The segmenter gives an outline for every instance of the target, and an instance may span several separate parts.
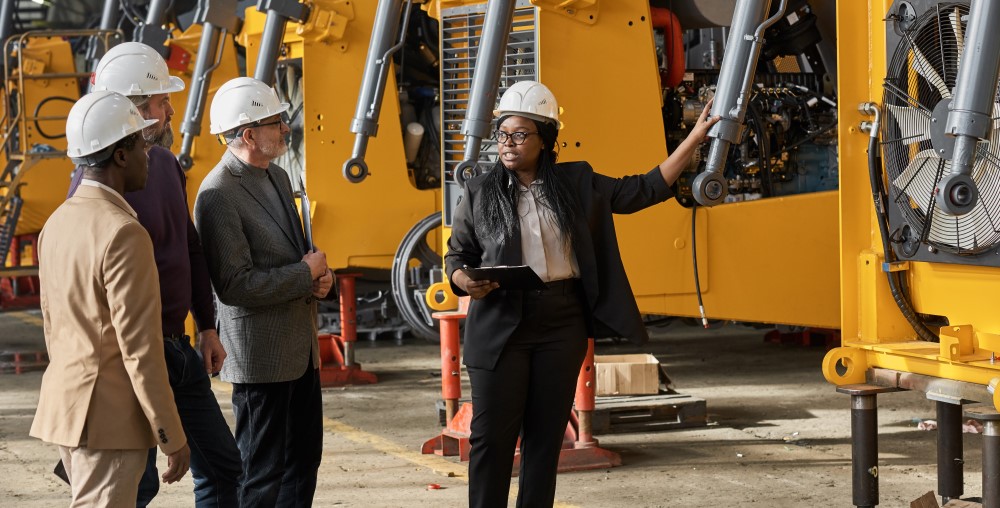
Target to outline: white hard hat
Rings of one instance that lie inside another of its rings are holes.
[[[262,120],[268,117],[285,112],[289,109],[289,104],[280,101],[276,93],[273,89],[257,79],[246,77],[237,77],[224,84],[216,93],[212,101],[210,112],[210,134],[221,134],[243,125]]]
[[[184,82],[178,77],[170,75],[167,65],[161,55],[149,46],[138,42],[126,42],[114,46],[100,60],[93,76],[93,91],[111,90],[126,96],[141,96],[177,92],[185,89]]]
[[[92,165],[105,161],[110,155],[110,150],[119,141],[126,137],[158,122],[156,119],[146,120],[128,98],[115,92],[101,91],[85,95],[73,105],[69,113],[66,126],[67,154],[76,164]]]
[[[494,110],[494,116],[498,118],[509,115],[523,116],[534,120],[551,123],[559,126],[559,108],[554,95],[545,85],[535,81],[520,81],[511,86],[503,95],[496,110]]]

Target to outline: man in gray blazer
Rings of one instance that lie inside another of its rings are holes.
[[[243,462],[244,478],[240,490],[240,507],[311,506],[322,452],[322,403],[317,369],[319,359],[316,324],[316,299],[326,297],[334,280],[324,254],[307,245],[286,172],[271,161],[287,152],[287,103],[281,103],[272,89],[256,79],[241,77],[225,83],[215,95],[210,109],[210,133],[219,135],[229,147],[219,164],[204,179],[195,202],[194,219],[202,241],[218,303],[219,333],[228,356],[221,372],[222,380],[233,383],[233,406],[236,417],[236,438]]]

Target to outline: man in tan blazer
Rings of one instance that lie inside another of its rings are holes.
[[[80,99],[71,110],[67,122],[68,155],[86,171],[79,191],[52,214],[39,237],[41,304],[50,364],[43,377],[40,397],[30,435],[59,446],[60,455],[71,482],[73,506],[134,506],[139,479],[144,470],[148,448],[158,445],[168,457],[169,468],[161,477],[167,484],[179,480],[187,471],[190,453],[169,386],[162,344],[159,290],[151,239],[121,194],[143,188],[147,177],[146,143],[140,131],[149,124],[127,98],[113,92],[95,92]]]

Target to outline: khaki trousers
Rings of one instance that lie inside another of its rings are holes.
[[[71,483],[72,499],[70,508],[95,507],[135,507],[139,481],[145,469],[148,453],[147,449],[132,450],[124,449],[95,450],[84,447],[70,447],[58,446],[60,456]]]

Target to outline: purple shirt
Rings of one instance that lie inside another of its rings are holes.
[[[139,221],[151,236],[159,278],[162,309],[162,330],[164,335],[179,335],[185,333],[184,322],[189,311],[193,313],[198,331],[215,328],[215,311],[208,269],[200,242],[189,213],[186,192],[186,178],[174,155],[165,148],[154,146],[148,152],[148,178],[144,190],[124,194],[124,198],[137,212]],[[83,175],[83,171],[77,169],[73,177],[68,195],[73,195]]]

